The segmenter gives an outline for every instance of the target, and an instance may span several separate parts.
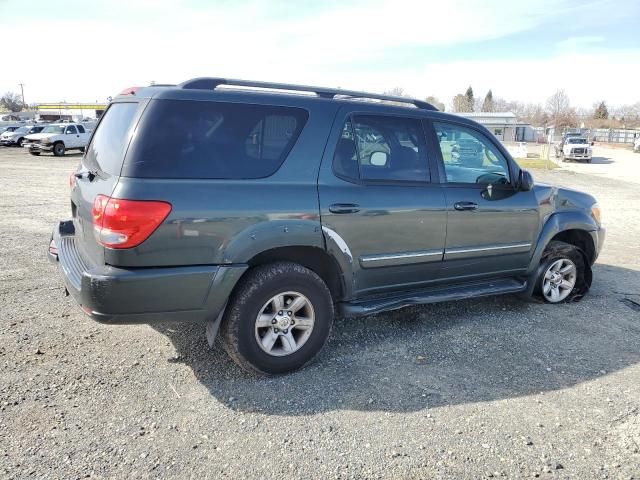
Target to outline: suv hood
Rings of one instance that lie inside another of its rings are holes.
[[[29,140],[39,140],[52,137],[57,135],[59,134],[51,133],[38,133],[34,134],[31,134],[26,136],[25,138]]]

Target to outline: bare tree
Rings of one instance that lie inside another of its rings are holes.
[[[474,105],[469,103],[468,97],[462,94],[457,94],[452,100],[452,106],[454,112],[474,112]]]
[[[396,86],[389,90],[382,92],[386,95],[401,97],[410,97],[410,95],[406,92],[404,88]]]
[[[0,99],[0,105],[11,112],[19,112],[23,109],[23,105],[22,98],[19,94],[12,92],[6,92]]]
[[[547,111],[552,121],[556,127],[568,126],[576,124],[576,111],[571,107],[570,100],[566,92],[562,89],[555,92],[547,101]]]
[[[427,97],[426,96],[425,101],[436,107],[437,109],[441,111],[445,111],[445,104],[442,102],[436,97],[432,95],[431,95]]]

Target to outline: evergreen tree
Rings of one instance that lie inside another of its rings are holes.
[[[475,102],[474,97],[473,90],[471,86],[469,86],[465,93],[465,95],[467,102],[469,110],[468,111],[472,112],[474,109]]]
[[[485,112],[494,112],[495,110],[495,106],[493,98],[492,90],[490,89],[487,93],[484,100],[482,107],[482,111]]]
[[[608,119],[609,115],[607,107],[605,102],[601,101],[597,106],[594,111],[593,118],[596,119]]]

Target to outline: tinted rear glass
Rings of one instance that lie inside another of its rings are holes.
[[[281,165],[297,139],[308,117],[307,112],[302,109],[287,107],[215,102],[168,100],[152,100],[146,110],[137,129],[135,140],[130,147],[122,174],[131,177],[157,178],[249,179],[266,177],[273,174]]]
[[[88,168],[101,170],[112,175],[119,175],[129,140],[132,125],[138,107],[138,103],[116,103],[111,105],[105,113],[91,141],[84,162]]]

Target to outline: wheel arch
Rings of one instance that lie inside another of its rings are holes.
[[[343,273],[338,263],[335,258],[322,248],[310,246],[295,245],[291,246],[276,247],[261,252],[253,256],[247,263],[249,266],[249,271],[254,267],[266,264],[283,261],[287,261],[299,264],[311,270],[321,277],[329,289],[333,298],[334,302],[344,299],[347,294],[343,277]]]
[[[598,247],[595,243],[594,233],[599,228],[594,219],[585,213],[578,211],[557,212],[548,218],[539,237],[527,271],[528,285],[527,294],[531,295],[535,286],[535,281],[539,273],[540,261],[548,245],[553,241],[560,241],[576,246],[585,258],[585,280],[590,286],[592,277],[591,266],[597,257]]]

